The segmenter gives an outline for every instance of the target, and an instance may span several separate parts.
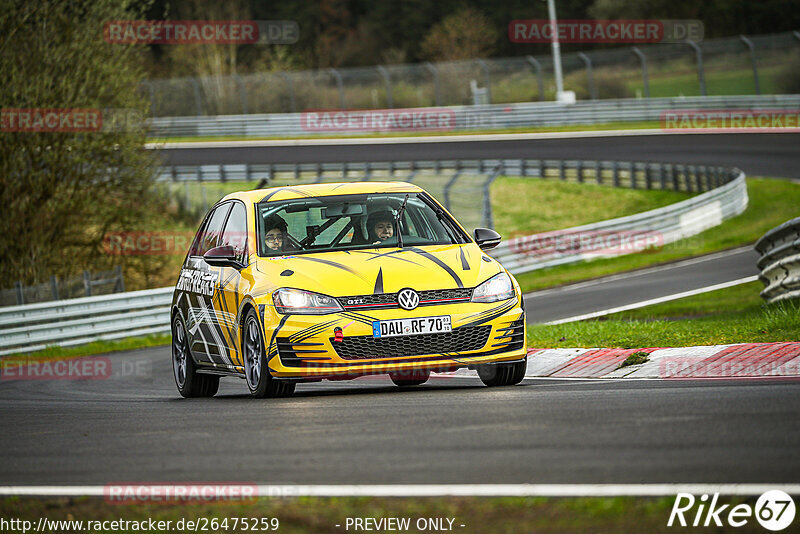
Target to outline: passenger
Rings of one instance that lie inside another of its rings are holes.
[[[380,211],[369,215],[367,222],[367,227],[369,235],[369,241],[373,244],[381,244],[394,236],[394,218],[391,212],[387,211]]]
[[[286,245],[286,238],[288,227],[287,223],[280,217],[276,215],[272,215],[265,220],[265,238],[264,238],[267,254],[287,250]]]

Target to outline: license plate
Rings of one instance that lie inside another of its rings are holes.
[[[451,316],[435,316],[433,317],[426,317],[377,321],[373,321],[373,337],[376,338],[402,336],[434,333],[451,332]]]

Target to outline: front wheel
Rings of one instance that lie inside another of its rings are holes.
[[[484,365],[478,368],[478,373],[481,380],[485,385],[490,387],[515,385],[521,382],[524,378],[527,366],[527,359],[518,362]]]
[[[201,374],[196,371],[196,367],[190,351],[187,331],[180,315],[175,315],[172,325],[172,353],[173,373],[178,391],[184,398],[201,397],[213,397],[219,389],[219,376]]]
[[[296,384],[292,382],[282,381],[273,377],[269,372],[259,320],[255,312],[250,310],[245,319],[242,344],[243,350],[245,374],[246,380],[251,396],[256,398],[273,397],[290,397],[294,392]]]

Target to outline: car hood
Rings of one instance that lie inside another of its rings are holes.
[[[420,291],[434,289],[467,288],[474,287],[502,270],[499,264],[481,251],[474,243],[462,245],[442,245],[418,247],[371,249],[281,256],[272,258],[256,258],[256,269],[265,276],[256,293],[263,293],[279,287],[293,287],[338,297],[379,293],[393,293],[407,287]]]

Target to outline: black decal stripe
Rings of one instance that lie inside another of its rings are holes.
[[[516,303],[516,299],[514,299],[505,306],[504,306],[496,312],[488,316],[477,319],[476,320],[466,324],[460,325],[459,328],[481,325],[491,321],[501,316],[509,310],[513,308]]]
[[[369,326],[372,327],[373,321],[376,320],[364,315],[352,312],[341,313],[342,317],[343,316]]]
[[[415,247],[408,249],[426,258],[440,266],[443,270],[444,269],[454,280],[460,289],[464,287],[463,283],[454,270],[445,263],[435,256],[423,250],[422,250]]]
[[[300,255],[293,258],[293,259],[310,261],[324,264],[346,271],[352,274],[361,278],[357,271],[345,265],[335,262],[328,260],[317,258],[311,258]]]
[[[277,344],[275,343],[275,339],[279,330],[283,327],[285,323],[289,318],[291,314],[289,314],[282,317],[277,327],[273,331],[272,336],[270,340],[268,354],[268,362],[272,360],[277,354]],[[271,372],[275,370],[270,368]],[[269,362],[267,366],[269,367]]]
[[[317,324],[307,328],[295,333],[289,337],[289,340],[299,342],[305,339],[312,337],[318,333],[331,326],[337,323],[338,319]]]
[[[383,281],[382,268],[379,268],[379,271],[376,280],[373,292],[373,294],[383,294],[384,292],[383,285]]]
[[[459,248],[460,258],[463,270],[470,270],[470,265],[465,255],[463,246]]]

